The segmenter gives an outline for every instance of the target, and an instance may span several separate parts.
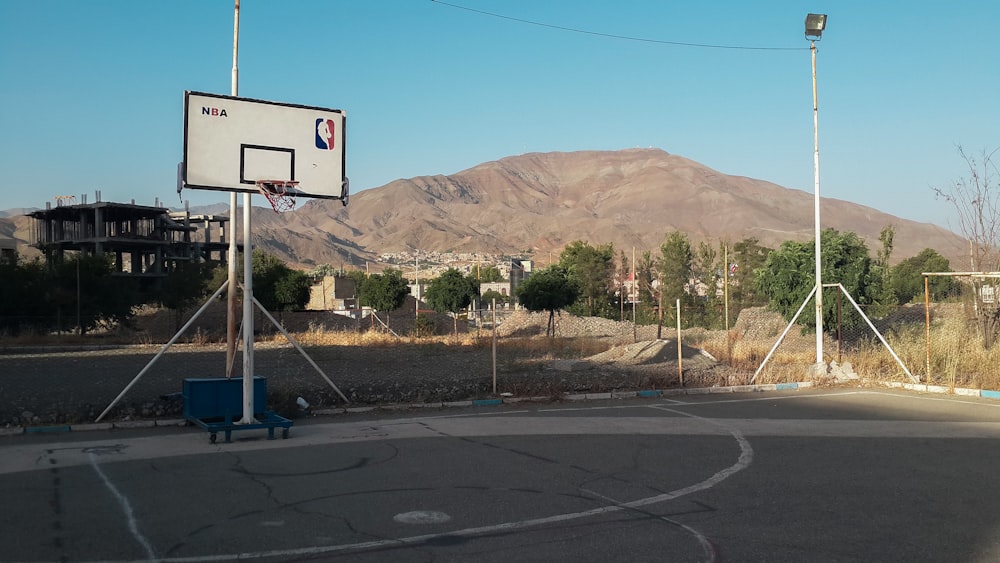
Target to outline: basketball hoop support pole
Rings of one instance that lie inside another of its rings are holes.
[[[225,370],[226,379],[231,377],[234,364],[236,347],[236,322],[237,254],[236,227],[237,221],[237,192],[230,192],[230,201],[229,245],[227,255],[228,280],[227,307],[227,354]],[[238,96],[238,48],[239,26],[239,0],[235,0],[233,51],[233,63],[231,79],[231,95]]]
[[[253,328],[252,303],[253,299],[252,286],[252,245],[250,217],[251,207],[250,194],[244,194],[243,202],[244,224],[244,265],[243,334],[244,339],[243,360],[243,411],[240,423],[254,423],[253,385]],[[227,355],[226,374],[227,378],[231,376],[231,368],[234,363],[236,343],[236,321],[237,253],[236,232],[238,199],[235,191],[230,193],[230,230],[231,234],[229,252],[229,284],[227,320]],[[233,63],[231,81],[231,94],[238,97],[238,57],[240,1],[234,0]]]

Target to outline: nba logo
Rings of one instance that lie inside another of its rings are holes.
[[[315,135],[315,144],[317,148],[325,150],[334,150],[334,142],[335,124],[333,120],[319,118],[316,120]]]

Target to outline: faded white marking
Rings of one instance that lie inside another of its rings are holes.
[[[236,554],[166,558],[159,560],[165,563],[202,563],[216,561],[270,558],[287,558],[299,556],[313,556],[331,553],[347,553],[418,544],[444,537],[472,537],[504,531],[517,530],[613,513],[672,500],[692,493],[710,488],[749,466],[753,459],[753,449],[740,432],[722,422],[709,419],[663,407],[657,407],[722,428],[736,439],[741,452],[736,463],[693,485],[655,496],[628,502],[606,506],[579,512],[554,515],[546,517],[510,522],[446,532],[358,543],[255,552],[247,552]],[[714,562],[714,550],[708,540],[692,529],[683,527],[695,534],[710,557]]]
[[[128,528],[133,537],[145,550],[147,555],[147,559],[152,560],[156,559],[154,551],[151,545],[145,537],[140,532],[130,504],[127,498],[114,485],[103,471],[97,462],[95,453],[92,451],[88,453],[91,465],[94,469],[96,473],[100,476],[106,487],[118,501],[127,520]]]
[[[394,516],[393,520],[397,522],[411,524],[437,524],[447,522],[451,520],[451,516],[443,512],[435,511],[410,511],[412,512],[401,513]]]

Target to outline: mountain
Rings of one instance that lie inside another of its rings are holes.
[[[630,149],[617,151],[531,153],[484,163],[454,174],[401,179],[351,196],[348,207],[331,200],[309,200],[290,213],[278,214],[265,207],[253,208],[255,244],[304,269],[323,263],[361,266],[381,253],[419,250],[537,256],[544,265],[567,244],[580,239],[595,244],[613,243],[618,250],[657,251],[666,234],[674,229],[688,234],[692,241],[727,239],[734,243],[751,236],[773,249],[786,240],[813,240],[813,194],[750,178],[727,175],[680,156],[657,149]],[[954,269],[962,269],[968,247],[961,237],[936,225],[905,220],[875,209],[828,197],[822,199],[822,227],[854,232],[864,239],[872,253],[881,247],[879,232],[887,225],[895,226],[894,262],[913,256],[931,247],[950,259]],[[4,224],[17,221],[17,239],[27,240],[29,218],[0,219],[0,237],[14,230]],[[224,214],[226,205],[212,212]]]
[[[454,174],[403,179],[353,195],[347,208],[337,201],[311,200],[295,211],[281,215],[259,209],[253,226],[264,246],[294,263],[341,263],[330,257],[416,250],[542,255],[556,253],[573,240],[586,240],[593,244],[613,243],[618,250],[656,250],[669,230],[686,232],[693,241],[727,239],[734,242],[753,236],[774,249],[786,240],[813,240],[813,194],[750,178],[726,175],[691,160],[656,149],[631,149],[617,151],[531,153],[488,162]],[[873,252],[880,247],[879,232],[887,225],[895,226],[895,261],[913,256],[929,246],[958,264],[967,247],[960,236],[935,225],[905,220],[875,209],[826,197],[821,202],[822,226],[858,233]]]

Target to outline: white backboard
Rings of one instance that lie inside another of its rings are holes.
[[[347,205],[347,184],[344,149],[346,118],[343,111],[338,110],[187,91],[184,97],[184,153],[181,165],[179,189],[185,188],[256,193],[258,180],[298,181],[295,196],[340,199]]]

